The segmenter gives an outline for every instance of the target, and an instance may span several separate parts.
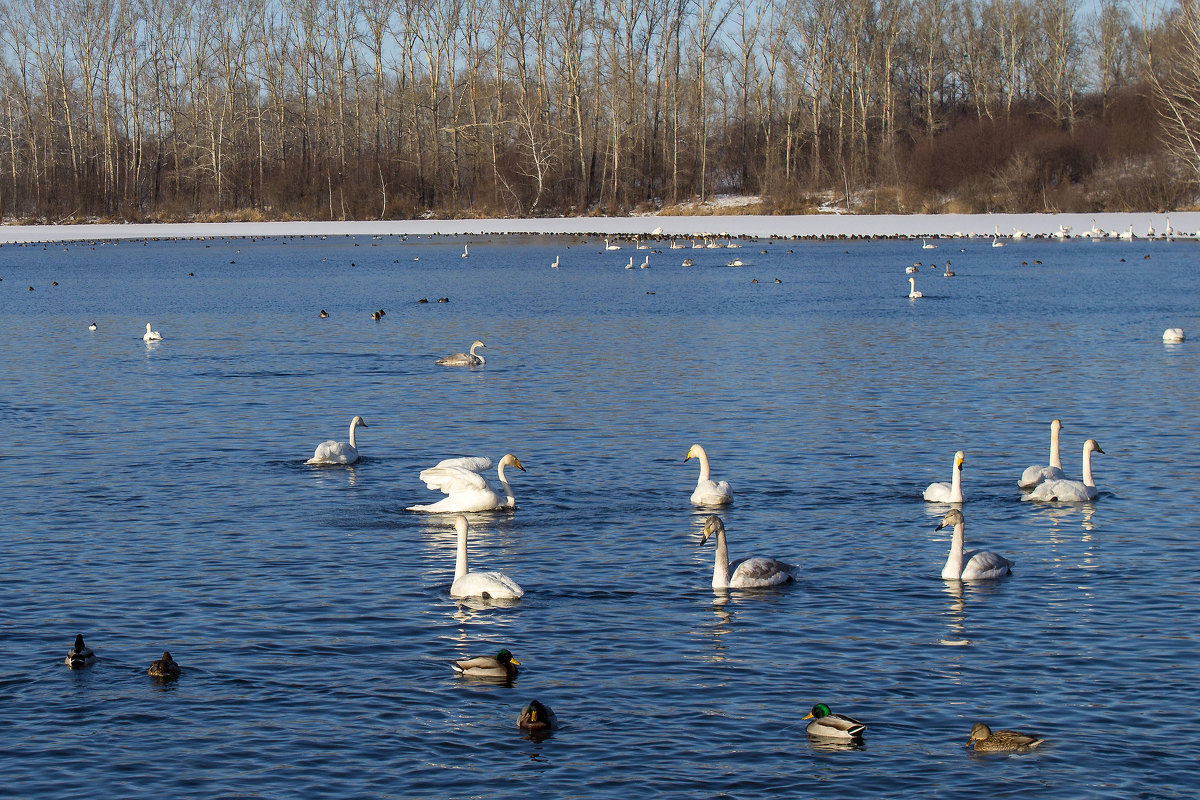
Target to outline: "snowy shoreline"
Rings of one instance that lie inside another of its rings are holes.
[[[1032,237],[1051,237],[1065,225],[1074,239],[1096,226],[1114,240],[1131,229],[1134,240],[1146,240],[1152,226],[1156,238],[1162,238],[1169,224],[1177,236],[1194,240],[1200,229],[1200,212],[1178,212],[1170,214],[1120,212],[1091,214],[894,215],[856,215],[834,214],[779,216],[747,215],[598,217],[379,221],[321,221],[44,225],[0,226],[0,244],[101,240],[356,235],[405,236],[481,236],[522,234],[612,236],[650,235],[659,228],[663,237],[725,236],[807,238],[900,238],[991,237],[1012,238],[1017,230]]]

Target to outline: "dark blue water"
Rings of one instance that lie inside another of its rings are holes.
[[[910,302],[904,267],[932,256],[915,242],[746,244],[740,251],[664,250],[647,270],[622,270],[630,254],[577,238],[475,239],[465,260],[461,240],[347,238],[95,243],[0,248],[2,571],[0,575],[0,793],[13,796],[400,797],[680,797],[883,796],[1194,797],[1200,789],[1191,743],[1200,735],[1200,649],[1197,645],[1200,436],[1196,342],[1163,345],[1162,329],[1179,325],[1197,336],[1200,247],[1192,243],[944,242],[916,278],[925,298]],[[416,475],[446,456],[517,454],[516,512],[472,515],[471,566],[510,573],[527,591],[510,609],[452,600],[453,520],[405,512],[406,505],[437,500]],[[803,579],[779,592],[713,592],[713,544],[699,546],[703,515],[687,504],[698,467],[682,460],[692,442],[703,443],[737,500],[724,514],[732,556],[770,554],[802,565]],[[919,498],[928,482],[948,480],[954,450],[966,451],[967,540],[1017,562],[1010,579],[966,586],[939,579],[950,532],[933,532],[945,510]],[[1095,437],[1106,451],[1092,462],[1101,496],[1093,505],[1036,507],[1020,501],[1015,481],[1025,466],[1046,461],[1051,418],[1063,419],[1063,467],[1076,478],[1083,439]],[[808,740],[801,719],[818,700],[869,724],[861,749],[828,749]],[[974,721],[1041,733],[1050,743],[1036,754],[980,759],[963,748]],[[447,660],[510,648],[524,667],[514,686],[475,684],[453,677]],[[303,465],[319,441],[343,438],[352,415],[363,415],[358,466],[323,470]],[[556,709],[562,728],[537,742],[516,729],[519,709],[534,696]],[[479,338],[487,343],[485,368],[449,370],[433,362]],[[72,672],[61,663],[77,632],[98,652],[94,667]],[[184,666],[177,683],[155,684],[145,670],[166,649]],[[142,343],[146,321],[165,336],[160,344]]]

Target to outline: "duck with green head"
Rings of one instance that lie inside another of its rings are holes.
[[[519,728],[532,731],[545,731],[557,727],[557,722],[554,712],[536,699],[531,701],[522,711],[519,717],[518,724]]]
[[[517,667],[520,663],[508,649],[502,649],[494,656],[480,656],[463,659],[456,659],[451,661],[451,667],[455,672],[463,677],[497,680],[510,680],[516,677],[519,671]]]
[[[817,703],[803,720],[812,719],[806,729],[808,735],[818,737],[849,740],[860,738],[865,730],[867,725],[857,720],[847,716],[833,713],[825,703]]]

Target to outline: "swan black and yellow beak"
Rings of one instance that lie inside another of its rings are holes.
[[[523,471],[526,471],[518,459],[514,456],[514,460],[515,464],[514,465],[519,469]]]

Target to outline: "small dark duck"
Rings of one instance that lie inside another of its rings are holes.
[[[93,650],[85,645],[82,633],[76,636],[74,645],[68,653],[65,659],[65,664],[73,669],[88,667],[94,663],[96,658]]]

